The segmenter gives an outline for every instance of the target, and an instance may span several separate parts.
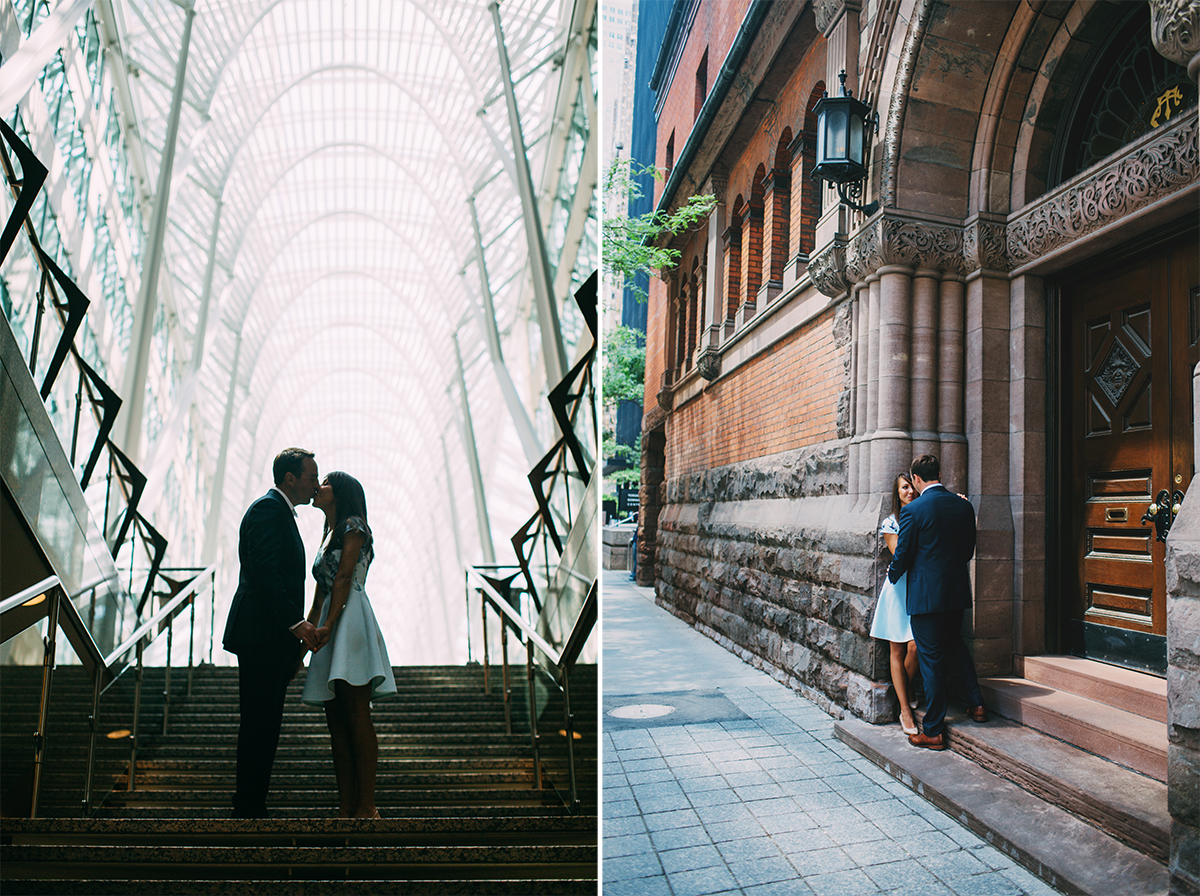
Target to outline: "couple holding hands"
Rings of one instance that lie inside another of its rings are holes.
[[[371,700],[397,691],[384,640],[363,586],[374,553],[363,488],[355,478],[344,472],[331,472],[321,481],[313,451],[288,447],[273,460],[274,486],[247,509],[239,531],[240,576],[224,634],[224,648],[238,656],[240,719],[233,818],[266,818],[266,800],[281,727],[287,687],[302,666],[305,653],[312,650],[302,698],[303,703],[323,706],[330,734],[341,817],[379,818],[375,803],[377,740],[370,713]],[[311,610],[304,616],[305,550],[296,523],[296,507],[310,502],[325,515],[323,541],[311,570],[316,584]]]
[[[968,566],[975,550],[976,528],[973,506],[962,496],[951,493],[940,481],[940,463],[934,455],[922,455],[913,461],[909,472],[898,475],[893,486],[893,514],[883,521],[880,532],[893,555],[871,627],[871,636],[891,642],[890,671],[900,706],[901,726],[913,746],[935,750],[946,749],[944,723],[947,704],[947,678],[952,672],[961,679],[968,705],[968,714],[976,723],[988,721],[974,664],[960,633],[965,610],[971,606],[971,585]],[[926,702],[926,712],[919,728],[912,715],[917,703],[910,695],[911,682],[919,666]]]

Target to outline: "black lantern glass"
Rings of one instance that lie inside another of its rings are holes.
[[[812,176],[837,185],[842,202],[869,215],[878,209],[878,203],[862,206],[851,200],[861,195],[862,183],[867,176],[866,159],[867,139],[875,127],[877,116],[873,116],[869,106],[852,95],[845,87],[846,74],[843,70],[839,75],[842,91],[841,97],[822,96],[814,108],[817,119],[816,163]],[[851,185],[848,198],[845,185]]]

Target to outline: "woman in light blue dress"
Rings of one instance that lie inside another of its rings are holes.
[[[343,472],[328,473],[312,502],[326,517],[323,543],[312,568],[317,585],[308,621],[317,626],[318,646],[310,661],[302,698],[304,704],[323,705],[331,737],[332,752],[339,794],[339,817],[380,818],[374,801],[378,750],[376,735],[370,713],[370,701],[397,691],[384,640],[363,586],[373,555],[373,537],[367,522],[364,489],[355,478]]]
[[[892,681],[900,707],[900,718],[902,729],[906,734],[916,734],[917,730],[912,711],[916,701],[910,699],[909,688],[919,665],[909,617],[906,608],[906,572],[894,585],[885,577],[870,632],[872,637],[890,642],[890,668]],[[899,528],[898,520],[901,512],[917,495],[909,474],[905,472],[898,475],[893,486],[892,514],[883,521],[880,530],[888,550],[894,554],[897,543]]]

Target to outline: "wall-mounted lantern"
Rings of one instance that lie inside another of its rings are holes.
[[[832,97],[825,93],[814,108],[817,119],[817,138],[816,161],[811,177],[837,185],[838,193],[843,204],[870,215],[879,210],[879,202],[862,205],[856,201],[862,196],[863,184],[868,174],[865,162],[869,138],[878,128],[878,114],[872,112],[867,104],[853,96],[851,91],[846,89],[846,71],[839,73],[842,96]]]

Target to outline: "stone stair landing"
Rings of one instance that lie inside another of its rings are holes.
[[[1024,658],[1024,676],[981,679],[985,702],[994,713],[1164,783],[1167,773],[1166,681],[1146,674],[1076,657],[1054,656]]]

